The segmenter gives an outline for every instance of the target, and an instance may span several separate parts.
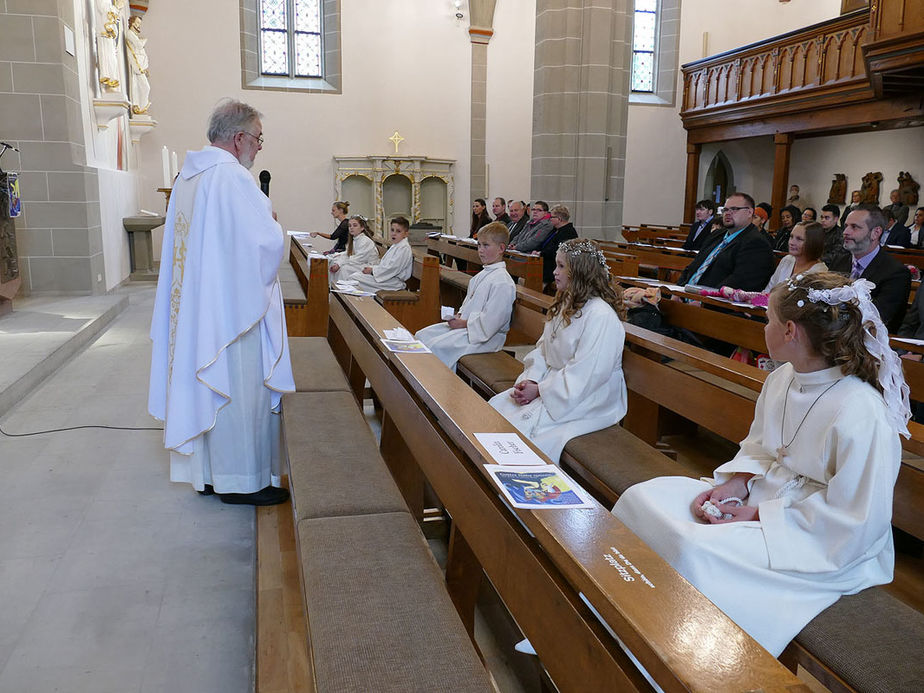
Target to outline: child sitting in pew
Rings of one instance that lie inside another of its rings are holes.
[[[516,285],[506,269],[504,255],[509,237],[509,232],[503,223],[493,222],[478,230],[478,253],[483,269],[471,279],[466,296],[459,311],[447,322],[443,322],[425,327],[416,333],[416,338],[426,344],[441,361],[454,370],[458,359],[467,354],[496,352],[503,347],[509,329],[513,304],[516,298]]]
[[[625,334],[621,321],[626,316],[620,289],[613,284],[604,256],[595,242],[587,239],[574,239],[561,244],[556,255],[556,267],[553,274],[557,292],[537,347],[525,357],[525,369],[513,387],[494,396],[489,402],[550,458],[557,463],[565,444],[572,438],[617,424],[626,413],[627,392],[622,367],[622,356]]]
[[[409,223],[406,218],[399,216],[392,219],[390,226],[390,238],[392,245],[380,259],[376,258],[377,262],[368,264],[350,278],[358,280],[358,288],[363,291],[376,292],[380,290],[402,290],[406,288],[406,280],[411,276],[413,268],[413,253],[408,240],[409,230]]]
[[[372,239],[372,232],[367,219],[360,215],[352,215],[349,220],[348,230],[349,234],[346,250],[329,256],[329,264],[330,282],[332,286],[339,280],[350,279],[355,274],[361,271],[363,267],[378,260],[378,250]]]
[[[902,456],[898,433],[908,436],[908,391],[897,356],[889,347],[887,333],[870,298],[871,283],[863,279],[853,282],[839,274],[824,272],[794,276],[772,290],[765,337],[772,359],[786,362],[768,376],[756,405],[754,422],[734,459],[716,469],[710,481],[681,477],[662,477],[630,487],[612,509],[615,515],[739,625],[775,656],[817,615],[844,595],[893,580],[894,553],[891,528],[892,496]]]

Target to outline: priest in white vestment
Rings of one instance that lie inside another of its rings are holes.
[[[516,285],[506,269],[504,258],[509,232],[502,223],[494,222],[479,230],[478,241],[478,254],[484,268],[469,283],[466,296],[457,314],[447,322],[438,323],[419,330],[415,336],[430,348],[435,355],[453,371],[459,358],[467,354],[496,352],[503,347],[510,326],[513,304],[516,298]]]
[[[226,99],[212,113],[208,133],[211,146],[187,154],[170,199],[151,332],[153,342],[149,400],[149,413],[164,422],[164,443],[170,454],[171,481],[191,483],[199,492],[219,494],[223,502],[262,505],[283,502],[289,495],[279,487],[280,402],[282,393],[294,391],[278,269],[283,258],[284,238],[280,225],[274,220],[269,199],[262,193],[248,170],[263,142],[260,114],[248,105]]]
[[[363,267],[361,271],[354,274],[349,278],[358,281],[358,288],[363,291],[374,292],[381,290],[402,290],[406,288],[406,280],[410,278],[413,268],[413,252],[408,241],[409,223],[404,217],[397,217],[391,221],[390,230],[390,238],[392,245],[376,264],[371,264]]]

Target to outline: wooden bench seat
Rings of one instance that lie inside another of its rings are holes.
[[[419,527],[406,511],[378,514],[301,520],[296,528],[304,572],[304,586],[317,692],[322,693],[405,693],[412,691],[492,692],[493,688],[444,585],[443,576],[427,546]]]
[[[335,358],[326,337],[289,337],[289,348],[292,367],[295,382],[296,392],[350,391],[350,387],[342,370]]]
[[[378,445],[351,392],[299,392],[283,396],[283,429],[289,468],[289,482],[295,521],[308,518],[409,511],[378,449]]]

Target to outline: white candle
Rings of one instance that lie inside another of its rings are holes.
[[[179,171],[178,164],[178,159],[177,154],[174,150],[171,154],[171,182],[175,179]]]
[[[169,153],[167,147],[163,145],[162,150],[163,185],[164,188],[171,188],[171,181],[169,163]]]

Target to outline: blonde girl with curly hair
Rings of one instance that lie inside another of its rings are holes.
[[[625,335],[622,323],[625,313],[620,290],[613,283],[603,254],[595,242],[587,239],[574,239],[561,244],[556,257],[556,267],[553,275],[557,291],[540,339],[524,361],[524,370],[513,387],[493,397],[489,403],[507,418],[554,462],[558,462],[563,449],[571,438],[605,428],[618,423],[626,413],[626,387],[622,369],[622,357]]]

